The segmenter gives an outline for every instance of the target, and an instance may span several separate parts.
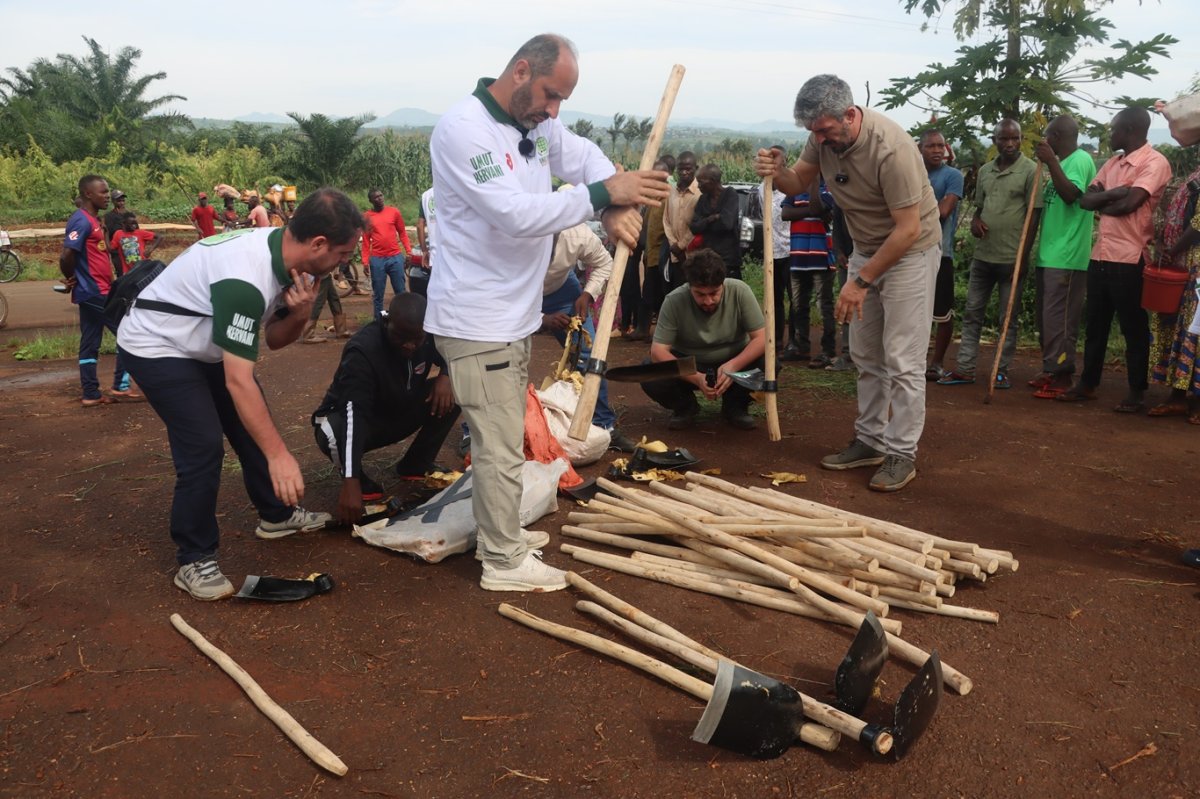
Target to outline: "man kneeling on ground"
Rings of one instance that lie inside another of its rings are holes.
[[[751,430],[756,425],[748,410],[751,392],[733,382],[729,374],[762,366],[765,346],[765,319],[752,290],[741,280],[726,277],[726,268],[721,256],[710,249],[702,249],[691,255],[684,267],[688,283],[671,292],[663,302],[650,351],[650,360],[658,363],[692,355],[696,359],[697,373],[691,376],[642,383],[643,390],[650,398],[673,411],[667,428],[675,430],[691,427],[701,409],[694,393],[697,389],[709,400],[722,399],[722,416],[734,427]]]
[[[420,478],[433,469],[436,456],[460,412],[454,401],[445,362],[423,330],[426,306],[425,297],[411,292],[394,295],[387,314],[363,327],[347,343],[327,394],[312,418],[317,446],[336,464],[343,479],[337,510],[339,520],[348,524],[361,519],[364,502],[383,499],[381,486],[363,471],[362,460],[364,453],[399,442],[416,433],[405,454],[394,467],[400,478]],[[439,372],[431,377],[434,366]]]

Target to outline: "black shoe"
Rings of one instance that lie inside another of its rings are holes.
[[[608,449],[619,451],[625,453],[632,453],[636,447],[636,443],[627,437],[614,427],[610,432],[610,441]]]
[[[695,423],[700,411],[699,403],[693,397],[690,403],[674,411],[668,421],[668,430],[680,430],[692,427]]]
[[[789,343],[784,349],[780,355],[780,359],[784,361],[799,362],[806,362],[810,360],[809,354],[803,352],[793,343]]]
[[[1200,568],[1200,549],[1189,549],[1184,552],[1181,559],[1184,564],[1190,566]]]
[[[722,414],[726,421],[732,426],[739,429],[747,430],[756,428],[756,422],[745,407],[724,412]]]

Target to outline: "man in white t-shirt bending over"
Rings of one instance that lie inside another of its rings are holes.
[[[649,171],[619,173],[593,142],[569,132],[558,119],[560,104],[570,96],[579,78],[575,46],[559,35],[536,36],[520,47],[498,79],[481,79],[473,93],[453,106],[436,125],[430,144],[437,212],[437,266],[432,270],[425,327],[448,364],[453,390],[472,433],[473,506],[483,567],[481,586],[490,591],[547,591],[565,588],[564,572],[541,563],[535,548],[543,542],[522,535],[519,524],[525,396],[532,333],[540,328],[542,289],[554,234],[587,220],[599,209],[610,236],[635,247],[641,221],[636,204],[658,205],[667,195],[666,172]],[[551,175],[576,185],[572,190],[552,193]]]
[[[198,600],[219,600],[235,592],[216,564],[219,535],[216,506],[224,449],[222,437],[227,438],[239,459],[247,492],[261,517],[255,535],[269,539],[322,528],[331,515],[309,512],[298,506],[305,490],[301,470],[276,429],[254,373],[261,338],[274,350],[296,341],[309,315],[319,280],[352,255],[364,225],[360,212],[342,192],[323,188],[304,199],[285,228],[244,229],[207,238],[191,246],[142,291],[118,328],[118,343],[125,362],[166,427],[177,476],[170,520],[170,534],[177,547],[178,570],[173,582]]]

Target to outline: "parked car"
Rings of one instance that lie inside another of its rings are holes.
[[[759,183],[750,183],[733,182],[726,185],[733,188],[738,192],[740,208],[740,237],[743,254],[760,259],[763,251],[763,235],[761,202],[759,196]]]

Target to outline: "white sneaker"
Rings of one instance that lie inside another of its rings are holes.
[[[235,591],[234,587],[220,571],[217,561],[213,556],[180,567],[174,578],[175,585],[188,593],[197,600],[206,601],[218,600],[231,596]]]
[[[542,552],[538,550],[530,550],[520,564],[510,569],[500,569],[485,561],[483,564],[480,585],[484,590],[499,591],[513,591],[546,592],[564,589],[567,585],[564,571],[545,564],[541,561]]]
[[[332,515],[328,513],[307,511],[298,505],[290,518],[281,522],[268,522],[261,519],[255,531],[257,537],[264,539],[278,539],[299,532],[315,531],[322,528],[332,519]]]
[[[539,550],[549,544],[550,540],[550,535],[544,531],[526,530],[522,528],[521,535],[527,551],[534,550]],[[482,562],[482,556],[477,545],[475,559]]]

